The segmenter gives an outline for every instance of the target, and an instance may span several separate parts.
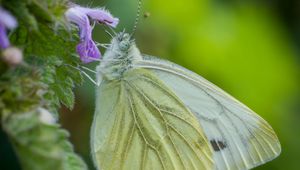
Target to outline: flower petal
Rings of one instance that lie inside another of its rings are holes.
[[[110,26],[114,27],[118,24],[119,20],[118,19],[113,17],[110,13],[102,9],[93,9],[89,8],[81,7],[77,5],[74,5],[66,11],[65,15],[68,21],[73,23],[77,25],[79,27],[80,33],[80,42],[77,46],[76,48],[78,55],[79,53],[80,58],[84,63],[88,63],[100,58],[101,54],[95,43],[92,39],[92,30],[93,28],[91,27],[89,19],[91,19]]]
[[[66,11],[65,15],[68,21],[73,23],[77,25],[79,27],[80,33],[80,38],[81,40],[85,40],[91,37],[92,28],[91,28],[90,24],[89,19],[86,14],[81,11],[74,8],[71,8]]]
[[[0,48],[3,49],[7,48],[11,45],[10,44],[9,40],[7,36],[7,31],[3,24],[0,23]]]
[[[0,24],[9,29],[13,29],[14,28],[18,25],[16,19],[7,11],[0,7]]]
[[[116,27],[119,22],[119,20],[118,18],[114,18],[109,12],[105,10],[100,8],[96,8],[94,9],[88,8],[77,6],[78,7],[74,7],[88,15],[91,19],[107,25],[114,27]]]
[[[79,54],[80,58],[83,61],[81,62],[87,63],[95,61],[96,59],[100,59],[101,58],[101,54],[99,50],[93,40],[89,39],[91,40],[85,41],[84,41],[78,44],[76,49],[78,54]]]

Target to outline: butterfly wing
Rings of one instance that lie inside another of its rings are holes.
[[[106,170],[111,169],[119,170],[124,169],[158,170],[163,169],[167,170],[172,169],[176,170],[187,169],[213,169],[214,161],[213,163],[212,149],[195,115],[186,108],[184,103],[161,81],[151,71],[144,69],[133,69],[123,74],[122,80],[108,81],[103,80],[100,86],[97,90],[96,110],[91,133],[92,155],[97,168]]]
[[[250,169],[273,159],[279,155],[281,151],[280,144],[275,133],[268,123],[247,107],[235,99],[219,88],[200,76],[180,66],[170,62],[161,60],[150,56],[144,56],[143,61],[136,61],[135,67],[142,68],[146,68],[154,72],[175,94],[184,103],[186,107],[190,109],[198,119],[214,151],[213,154],[216,169]]]

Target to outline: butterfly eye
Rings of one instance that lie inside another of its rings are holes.
[[[130,42],[128,41],[121,41],[119,46],[122,51],[124,51],[128,50],[130,46]]]

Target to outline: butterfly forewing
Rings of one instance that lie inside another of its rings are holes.
[[[216,86],[194,73],[177,65],[167,61],[159,60],[153,57],[145,56],[144,60],[136,62],[135,67],[142,68],[146,68],[154,73],[165,85],[171,89],[174,93],[197,118],[213,150],[213,156],[216,169],[249,169],[273,159],[279,155],[281,148],[275,133],[265,120],[264,120],[248,108]]]
[[[132,69],[124,74],[121,80],[115,81],[103,81],[98,90],[96,114],[94,120],[92,133],[93,149],[94,160],[100,169],[147,169],[152,170],[167,169],[213,169],[214,164],[213,155],[213,149],[196,117],[185,105],[170,88],[163,83],[152,71],[143,69]]]

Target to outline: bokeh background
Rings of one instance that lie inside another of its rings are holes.
[[[144,53],[164,58],[179,64],[201,75],[231,94],[251,108],[269,122],[276,132],[282,145],[282,153],[278,158],[255,169],[260,170],[298,170],[300,157],[300,0],[143,0],[141,18],[135,36],[138,47]],[[87,161],[91,169],[93,169],[89,151],[89,132],[94,112],[95,86],[87,79],[81,87],[76,87],[76,105],[72,111],[62,108],[60,121],[63,127],[69,130],[71,134],[71,140],[75,146],[75,150]],[[137,8],[137,0],[103,0],[85,1],[75,1],[86,6],[104,6],[115,16],[120,18],[120,24],[116,30],[121,32],[124,28],[130,33],[133,27]],[[103,30],[103,26],[96,26],[94,33],[95,40],[102,43],[108,43],[110,38]],[[97,63],[86,65],[94,70]],[[144,13],[149,17],[144,17]]]
[[[271,162],[257,168],[259,170],[298,170],[300,157],[300,19],[300,0],[142,0],[142,16],[135,35],[137,45],[142,52],[170,60],[183,66],[201,75],[231,94],[251,108],[268,121],[277,133],[282,145],[282,152],[280,156]],[[77,101],[74,111],[63,110],[61,122],[63,126],[71,131],[71,139],[75,145],[76,149],[91,165],[89,151],[89,133],[94,109],[95,87],[87,78],[85,84],[77,89]],[[105,6],[115,16],[121,18],[117,31],[121,31],[125,28],[127,32],[132,32],[137,8],[137,0],[107,0],[95,1],[79,1],[79,3],[90,6]],[[94,38],[99,42],[109,42],[110,37],[105,34],[101,25],[94,29]],[[93,69],[97,62],[88,66]],[[145,12],[148,17],[144,17]]]

